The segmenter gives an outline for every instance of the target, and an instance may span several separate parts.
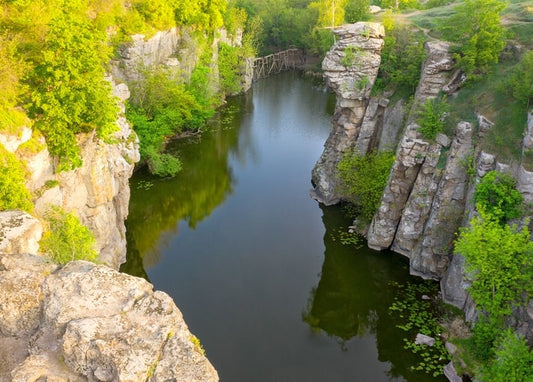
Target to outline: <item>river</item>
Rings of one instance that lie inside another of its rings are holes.
[[[230,99],[202,135],[173,142],[167,149],[181,156],[184,169],[175,179],[156,179],[139,170],[131,180],[130,215],[127,222],[128,261],[122,270],[148,278],[157,289],[165,291],[173,297],[193,333],[199,337],[209,359],[218,371],[222,382],[249,382],[300,381],[304,382],[403,381],[426,381],[435,379],[410,371],[414,356],[403,350],[403,332],[396,328],[388,309],[394,298],[391,282],[405,283],[410,280],[407,262],[401,256],[342,244],[338,235],[351,224],[339,206],[323,207],[309,197],[311,169],[320,155],[329,132],[334,98],[295,73],[286,73],[256,82],[248,94]]]

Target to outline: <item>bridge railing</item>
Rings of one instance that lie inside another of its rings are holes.
[[[255,58],[252,63],[253,69],[253,79],[255,80],[266,77],[270,75],[279,73],[283,71],[294,69],[305,63],[305,53],[300,49],[293,48],[282,51],[262,57]]]

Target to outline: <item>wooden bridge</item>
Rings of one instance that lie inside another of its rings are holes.
[[[274,74],[280,73],[280,72],[297,68],[305,63],[305,55],[302,50],[295,48],[289,49],[265,56],[256,58],[252,60],[253,74],[253,79],[254,81],[268,76]]]

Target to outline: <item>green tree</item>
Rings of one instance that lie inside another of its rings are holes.
[[[360,207],[360,217],[366,221],[370,221],[378,209],[383,191],[386,185],[392,165],[394,161],[394,153],[386,151],[378,153],[374,152],[364,155],[359,154],[355,149],[346,153],[342,160],[338,163],[338,169],[339,175],[343,183],[343,189],[349,196],[351,202]]]
[[[82,165],[79,151],[74,134],[96,130],[100,137],[107,138],[117,128],[115,123],[117,108],[116,100],[111,96],[111,86],[104,78],[104,70],[103,63],[109,59],[109,50],[105,43],[106,35],[92,27],[85,15],[65,7],[59,16],[53,18],[50,23],[44,46],[35,68],[28,77],[30,92],[29,112],[31,117],[35,119],[35,125],[45,136],[51,154],[60,157],[59,170],[68,170]]]
[[[244,58],[239,53],[239,48],[222,43],[219,45],[219,53],[218,62],[219,66],[220,82],[222,90],[226,95],[236,94],[242,89],[242,85],[241,81],[242,77],[242,73],[244,70]]]
[[[472,219],[469,227],[461,230],[459,237],[455,244],[455,251],[465,257],[466,269],[472,283],[468,290],[478,307],[489,316],[491,322],[501,322],[504,317],[510,314],[513,305],[523,304],[522,295],[525,291],[528,298],[533,290],[533,244],[530,240],[530,233],[525,225],[521,230],[501,224],[498,218],[493,216],[478,203],[477,207],[481,215]]]
[[[321,0],[312,2],[309,6],[318,9],[318,20],[317,25],[321,27],[334,27],[344,23],[345,11],[345,7],[348,0]]]
[[[48,228],[43,234],[40,244],[40,250],[50,256],[56,262],[60,264],[64,264],[74,260],[79,260],[96,261],[98,254],[95,249],[96,242],[94,237],[87,227],[83,226],[77,217],[73,214],[68,212],[57,206],[51,206],[46,213],[45,217],[48,223]]]
[[[224,25],[224,16],[227,6],[227,0],[181,0],[179,1],[173,1],[174,5],[176,21],[180,25],[191,25],[203,30],[213,31]]]
[[[521,207],[523,196],[516,188],[516,182],[512,176],[496,171],[490,171],[485,175],[477,186],[473,196],[474,202],[493,218],[498,220],[502,224],[513,218],[519,218],[521,215]]]
[[[381,64],[375,86],[376,90],[378,90],[390,87],[402,89],[409,93],[414,93],[420,77],[420,72],[422,64],[425,58],[424,39],[422,36],[415,34],[406,26],[396,23],[389,13],[384,20],[384,25],[386,30],[385,43],[382,52]]]
[[[347,23],[355,23],[355,22],[367,20],[369,16],[369,12],[370,0],[349,0],[345,7],[345,19]]]
[[[444,99],[434,98],[436,99],[427,99],[425,103],[423,104],[422,109],[418,114],[418,118],[419,130],[425,139],[434,139],[438,133],[442,132],[444,125],[445,114],[448,109],[448,105]]]
[[[506,329],[501,335],[496,344],[495,355],[493,361],[483,365],[479,371],[482,382],[499,382],[503,381],[510,382],[533,382],[533,353],[528,347],[525,339],[520,337],[510,329]]]
[[[500,15],[506,6],[505,2],[498,0],[463,0],[465,1],[455,7],[456,13],[446,20],[441,27],[447,38],[458,44],[457,51],[454,56],[459,67],[466,73],[475,79],[479,74],[484,72],[489,64],[498,62],[498,58],[499,54],[505,45],[506,35],[506,31],[500,20]]]
[[[533,51],[529,51],[523,55],[521,60],[514,69],[512,73],[507,87],[511,93],[513,97],[521,103],[525,105],[528,111],[533,97]]]
[[[0,211],[15,209],[19,209],[30,212],[33,210],[33,205],[31,201],[31,196],[25,185],[26,180],[25,177],[26,171],[24,166],[13,153],[6,150],[2,144],[0,144]]]

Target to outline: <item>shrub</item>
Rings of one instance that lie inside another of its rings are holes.
[[[408,92],[413,93],[420,79],[420,70],[426,54],[424,47],[424,37],[414,34],[408,27],[396,24],[390,14],[386,14],[383,22],[386,28],[386,32],[385,43],[382,52],[381,65],[380,65],[377,90],[389,86],[407,90]]]
[[[219,49],[218,65],[219,67],[220,83],[223,93],[229,95],[237,93],[242,90],[242,75],[244,63],[243,59],[239,54],[239,48],[230,46],[221,42]]]
[[[150,171],[156,175],[165,177],[174,175],[182,169],[180,160],[170,154],[162,154],[167,139],[178,134],[186,129],[190,130],[200,128],[213,113],[212,101],[207,87],[209,70],[200,66],[198,70],[193,71],[190,84],[186,85],[176,76],[169,71],[161,69],[154,72],[146,72],[142,78],[132,88],[132,103],[128,104],[126,114],[139,138],[141,158],[148,164]]]
[[[526,225],[520,230],[501,223],[499,219],[487,212],[477,204],[481,216],[473,218],[469,227],[460,230],[460,234],[455,244],[455,251],[465,257],[465,268],[471,281],[471,286],[467,289],[479,308],[485,312],[491,323],[497,323],[502,322],[503,318],[511,313],[513,305],[522,305],[529,297],[533,291],[533,244],[530,240],[530,234]]]
[[[521,61],[514,69],[508,82],[507,87],[514,98],[529,109],[530,101],[533,97],[533,51],[529,51],[523,56]]]
[[[495,218],[502,224],[511,219],[521,217],[521,204],[524,196],[516,189],[516,181],[510,175],[494,171],[490,171],[485,175],[477,186],[473,196],[476,205]]]
[[[19,209],[30,212],[33,210],[33,205],[31,201],[31,196],[25,185],[25,167],[15,155],[6,150],[2,144],[0,144],[0,211],[14,209]]]
[[[421,111],[418,113],[418,117],[419,130],[425,139],[435,139],[436,135],[442,131],[444,127],[444,122],[445,114],[448,109],[448,104],[443,100],[441,100],[437,99],[427,99],[424,104]]]
[[[346,68],[350,68],[354,64],[356,55],[356,48],[353,46],[349,46],[344,49],[344,55],[341,59],[340,63]]]
[[[98,254],[94,248],[96,243],[94,237],[87,227],[83,226],[77,217],[73,214],[68,212],[57,206],[51,206],[45,214],[49,227],[43,234],[40,244],[40,250],[50,256],[56,262],[63,265],[74,260],[79,260],[96,261]]]
[[[524,338],[520,337],[510,329],[506,329],[500,336],[498,340],[494,351],[495,355],[493,361],[482,366],[479,372],[482,381],[487,382],[498,382],[502,381],[511,382],[533,382],[533,352],[530,351]]]
[[[370,221],[378,208],[384,188],[385,188],[394,159],[393,153],[386,151],[378,153],[372,152],[366,155],[361,155],[354,150],[346,153],[338,165],[338,170],[342,183],[342,188],[349,196],[350,201],[360,207],[360,217],[366,221]]]

